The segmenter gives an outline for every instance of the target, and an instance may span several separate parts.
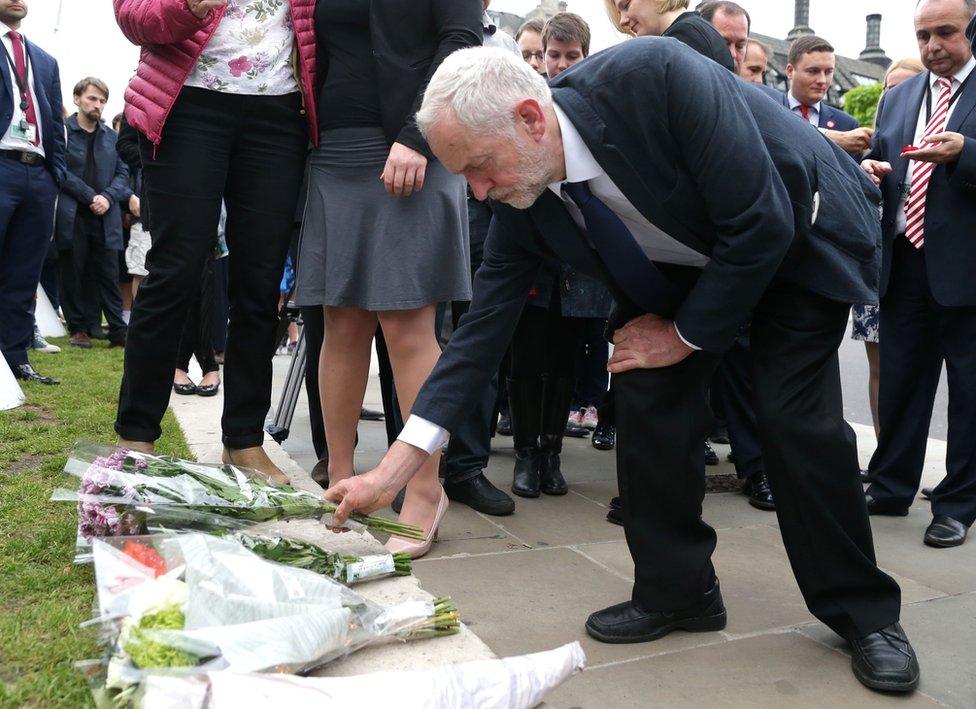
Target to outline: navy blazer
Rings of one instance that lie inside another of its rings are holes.
[[[860,126],[859,122],[852,116],[823,102],[821,102],[818,120],[818,127],[822,129],[828,129],[842,131],[848,131],[856,129]],[[777,95],[779,96],[782,103],[786,108],[790,109],[788,95],[777,91]],[[796,111],[790,111],[799,116]]]
[[[946,131],[961,133],[965,138],[963,151],[957,163],[936,166],[930,177],[926,203],[924,252],[929,283],[934,298],[941,305],[949,307],[976,307],[976,279],[973,274],[976,261],[976,109],[976,70],[956,102]],[[898,85],[886,93],[880,102],[869,159],[888,161],[894,169],[881,183],[884,202],[883,224],[884,244],[880,289],[882,296],[886,293],[891,273],[892,247],[897,235],[897,215],[907,174],[909,161],[901,157],[901,147],[913,143],[919,115],[928,90],[930,73],[926,71]]]
[[[659,266],[665,274],[682,273],[673,283],[683,291],[676,302],[662,302],[655,312],[674,319],[685,338],[708,351],[726,351],[774,278],[789,280],[812,292],[843,303],[876,302],[880,254],[880,193],[853,161],[810,126],[801,122],[766,94],[677,41],[666,38],[637,38],[595,55],[564,72],[552,82],[554,100],[569,117],[599,164],[627,198],[648,220],[685,245],[711,258],[704,270]],[[472,398],[500,361],[541,260],[552,256],[604,281],[617,296],[621,291],[572,220],[560,199],[548,190],[527,211],[498,205],[485,247],[485,259],[476,276],[471,306],[413,407],[414,413],[449,430],[463,417]]]
[[[60,191],[57,208],[55,230],[55,240],[59,250],[72,248],[75,218],[78,209],[87,209],[96,195],[100,194],[108,199],[111,208],[102,216],[105,235],[105,245],[107,249],[121,250],[123,246],[123,237],[120,204],[133,194],[129,186],[129,171],[116,150],[116,133],[102,122],[97,125],[94,150],[96,162],[96,179],[105,187],[99,194],[82,180],[86,156],[86,143],[79,134],[84,130],[79,126],[76,114],[69,117],[65,122],[68,134],[66,159],[67,169]]]
[[[46,165],[58,184],[62,181],[65,171],[65,137],[63,120],[62,101],[58,64],[52,56],[25,38],[25,44],[34,81],[34,90],[37,100],[36,110],[39,114]],[[0,91],[0,136],[6,132],[12,119],[15,102],[19,103],[20,99],[19,93],[12,83],[7,59],[3,59],[2,81]]]

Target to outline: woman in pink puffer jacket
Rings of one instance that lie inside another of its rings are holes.
[[[199,287],[207,257],[214,247],[222,200],[227,208],[226,237],[229,249],[229,313],[222,425],[225,461],[259,469],[282,481],[287,480],[262,449],[264,414],[269,410],[279,283],[292,231],[308,146],[317,136],[315,109],[315,39],[313,21],[315,0],[113,0],[117,19],[124,34],[143,49],[138,70],[126,92],[126,118],[141,134],[145,197],[151,205],[152,248],[147,259],[148,274],[142,285],[131,315],[116,425],[121,445],[151,451],[168,403],[179,342],[188,307]]]

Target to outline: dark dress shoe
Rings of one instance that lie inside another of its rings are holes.
[[[196,394],[205,397],[211,397],[216,395],[219,391],[220,387],[220,383],[210,385],[196,385]]]
[[[39,374],[30,364],[22,364],[14,366],[12,372],[18,380],[31,381],[41,384],[48,385],[56,385],[61,384],[59,380]]]
[[[384,421],[384,414],[381,412],[362,407],[359,417],[360,420],[369,421]]]
[[[616,507],[610,507],[606,516],[607,521],[613,524],[620,526],[624,526],[623,512],[622,508]]]
[[[540,466],[541,451],[536,445],[516,450],[516,457],[513,475],[512,493],[522,497],[535,498],[540,497],[541,491]]]
[[[80,348],[87,349],[92,348],[92,343],[90,338],[87,333],[81,332],[75,332],[70,335],[69,340],[69,345]]]
[[[743,493],[748,496],[749,504],[758,509],[768,511],[775,511],[776,508],[774,499],[765,472],[759,472],[749,477],[746,481],[743,487]]]
[[[109,349],[120,348],[124,349],[126,345],[126,341],[125,337],[120,339],[109,339]]]
[[[593,447],[599,450],[606,451],[614,449],[616,441],[615,428],[613,425],[600,422],[594,430],[592,434],[591,442]]]
[[[907,516],[910,510],[905,506],[901,506],[888,502],[883,502],[876,499],[871,494],[865,494],[865,499],[869,515],[888,516]]]
[[[104,341],[109,339],[108,335],[101,327],[89,329],[88,334],[92,340],[97,340]]]
[[[927,529],[924,536],[924,543],[930,547],[945,548],[959,546],[965,542],[968,531],[967,526],[951,517],[939,515],[934,517]]]
[[[920,492],[922,497],[926,500],[931,500],[934,488],[930,487],[922,488]]]
[[[620,496],[615,496],[610,499],[609,504],[610,509],[622,509],[622,502]]]
[[[726,425],[716,425],[708,438],[709,441],[718,444],[728,445],[730,442],[729,434]]]
[[[456,482],[445,481],[444,490],[450,500],[462,503],[479,512],[490,515],[499,516],[509,515],[515,511],[515,502],[511,497],[494,486],[480,471],[476,476],[467,480]]]
[[[866,469],[860,469],[860,479],[862,483],[867,484],[875,482],[877,478]]]
[[[187,384],[173,383],[173,390],[176,394],[185,396],[198,394],[198,386],[191,381]]]
[[[726,614],[717,579],[713,586],[694,606],[678,611],[656,611],[643,609],[632,601],[621,603],[591,614],[586,623],[586,632],[595,639],[607,643],[635,643],[656,640],[675,630],[684,630],[692,632],[719,631],[726,627]]]
[[[855,677],[863,684],[871,689],[895,692],[908,692],[914,690],[918,685],[920,673],[919,665],[914,651],[899,622],[880,630],[869,634],[850,643],[852,650],[852,667]]]
[[[707,441],[704,444],[704,448],[705,466],[717,466],[719,463],[719,459],[717,454]]]
[[[496,428],[497,433],[504,436],[512,436],[512,424],[510,416],[506,414],[500,414]]]
[[[590,430],[578,424],[567,422],[564,430],[564,434],[566,437],[577,438],[583,438],[591,434]]]

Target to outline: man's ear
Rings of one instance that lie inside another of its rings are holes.
[[[518,101],[515,108],[516,122],[524,127],[530,137],[537,141],[541,140],[546,131],[546,117],[545,112],[536,99],[527,98]]]
[[[795,71],[795,67],[791,64],[787,64],[786,71],[788,81],[792,81]]]

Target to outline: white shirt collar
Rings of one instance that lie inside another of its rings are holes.
[[[789,105],[791,110],[795,109],[798,106],[802,104],[792,93],[792,91],[789,91],[788,94]],[[815,111],[819,114],[821,110],[822,101],[808,107]]]
[[[976,66],[976,56],[972,56],[968,62],[957,73],[953,75],[952,79],[960,85],[965,82]],[[929,79],[931,89],[935,87],[941,77],[930,72]]]
[[[561,185],[566,182],[572,183],[589,181],[606,173],[596,160],[573,124],[559,106],[554,103],[553,104],[561,134],[565,164],[566,176],[565,180],[550,184],[548,188],[558,196],[561,195]]]

